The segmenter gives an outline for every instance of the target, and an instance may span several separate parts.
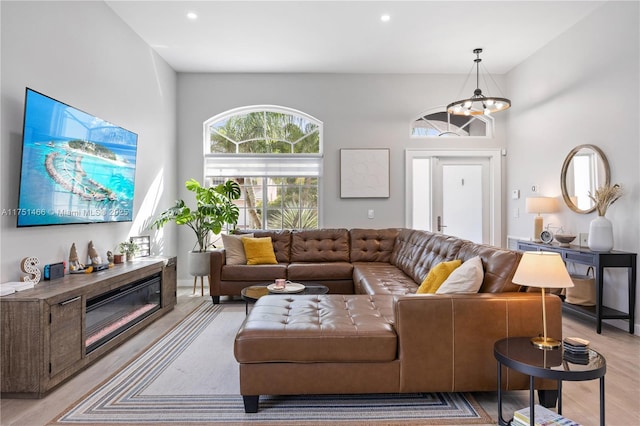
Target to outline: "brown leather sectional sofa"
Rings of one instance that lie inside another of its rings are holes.
[[[224,265],[224,250],[212,254],[210,285],[214,303],[222,295],[237,295],[244,286],[285,278],[301,282],[320,282],[330,287],[330,295],[273,295],[259,299],[236,336],[234,351],[240,366],[240,388],[247,412],[257,412],[259,395],[492,391],[497,389],[497,364],[493,354],[493,343],[502,338],[512,336],[538,336],[542,331],[542,307],[539,293],[527,293],[511,281],[521,256],[518,252],[473,243],[449,236],[408,229],[330,229],[309,231],[255,232],[256,236],[272,235],[279,265]],[[457,259],[467,260],[480,255],[484,270],[484,279],[478,294],[414,294],[429,270],[439,262]],[[559,297],[549,295],[546,299],[548,334],[557,338],[561,337],[561,306]],[[528,378],[518,373],[503,371],[503,389],[528,389]],[[555,405],[554,392],[547,392],[543,405]],[[555,382],[537,382],[538,389],[555,389]]]

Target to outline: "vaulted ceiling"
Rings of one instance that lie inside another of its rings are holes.
[[[473,48],[484,48],[483,64],[491,74],[504,74],[604,3],[604,1],[185,1],[142,1],[106,1],[107,5],[178,72],[284,72],[329,73],[468,73],[473,65]],[[385,14],[390,18],[385,23],[380,18]],[[190,19],[188,13],[195,13],[198,18]]]

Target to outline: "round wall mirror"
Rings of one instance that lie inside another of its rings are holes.
[[[595,204],[588,194],[593,194],[598,187],[610,183],[610,171],[607,159],[601,149],[594,145],[584,144],[586,145],[580,145],[571,150],[565,159],[562,167],[561,176],[561,187],[563,198],[568,207],[575,212],[583,214],[589,213],[595,210]]]

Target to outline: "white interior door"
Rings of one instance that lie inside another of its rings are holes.
[[[489,209],[490,203],[489,170],[490,163],[488,158],[474,157],[433,157],[433,182],[432,189],[433,208],[431,217],[433,218],[432,229],[438,232],[458,237],[478,243],[490,243],[490,220]]]
[[[479,243],[502,246],[501,187],[501,154],[499,150],[444,151],[438,150],[407,150],[405,154],[406,176],[406,226],[415,229],[422,229],[456,236]]]

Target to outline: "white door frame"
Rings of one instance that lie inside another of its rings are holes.
[[[490,195],[489,224],[490,222],[489,244],[500,247],[502,244],[502,172],[501,149],[495,149],[453,150],[433,149],[407,149],[405,152],[405,198],[406,202],[405,215],[405,225],[408,229],[413,227],[413,220],[412,216],[413,206],[413,159],[430,159],[433,157],[476,157],[489,158],[490,165],[489,178]]]

